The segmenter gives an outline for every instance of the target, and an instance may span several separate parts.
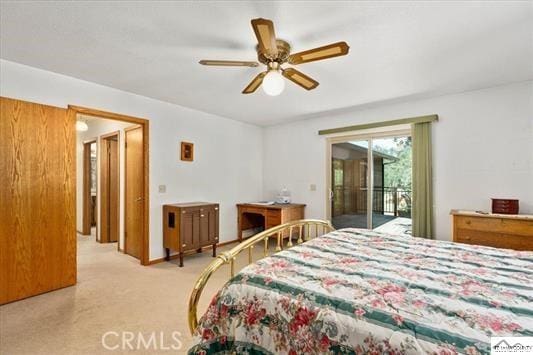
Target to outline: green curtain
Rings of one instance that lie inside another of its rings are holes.
[[[425,238],[433,238],[432,227],[433,229],[433,207],[432,184],[432,154],[431,131],[431,122],[417,123],[412,125],[412,188],[413,192],[412,209],[412,228],[413,236]]]

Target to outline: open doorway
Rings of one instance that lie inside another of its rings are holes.
[[[328,200],[331,221],[335,228],[361,228],[372,229],[388,233],[411,234],[411,210],[412,182],[411,135],[409,130],[338,138],[330,141],[330,192]]]
[[[144,265],[148,265],[148,215],[146,199],[148,195],[147,182],[148,175],[147,136],[148,122],[147,120],[76,107],[76,118],[82,130],[77,131],[78,157],[77,171],[78,221],[78,253],[97,250],[95,248],[106,248],[111,253],[114,249],[137,258]]]

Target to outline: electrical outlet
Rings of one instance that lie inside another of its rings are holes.
[[[166,185],[159,185],[159,188],[158,186],[159,193],[166,193]]]
[[[316,191],[317,187],[316,188],[316,184],[310,184],[310,188],[309,186],[310,191]]]

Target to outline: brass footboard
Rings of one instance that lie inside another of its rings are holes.
[[[253,263],[253,251],[255,244],[263,243],[263,257],[269,256],[269,239],[273,237],[277,238],[277,242],[274,253],[280,251],[285,248],[290,248],[293,244],[293,232],[297,231],[297,238],[294,243],[299,244],[312,238],[330,232],[334,229],[330,222],[326,221],[310,219],[304,219],[283,224],[269,229],[255,235],[245,240],[230,250],[220,254],[208,266],[201,274],[195,284],[189,299],[188,314],[189,328],[192,335],[198,324],[197,313],[197,306],[203,290],[207,282],[213,273],[225,264],[229,264],[230,268],[230,277],[233,277],[235,273],[235,261],[237,256],[246,249],[248,250],[248,264]],[[284,239],[288,239],[287,240],[284,246]]]

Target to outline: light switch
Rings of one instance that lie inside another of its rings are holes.
[[[166,185],[159,185],[159,188],[158,186],[159,193],[166,193]]]
[[[310,191],[316,191],[316,184],[310,184],[310,188],[309,186]]]

